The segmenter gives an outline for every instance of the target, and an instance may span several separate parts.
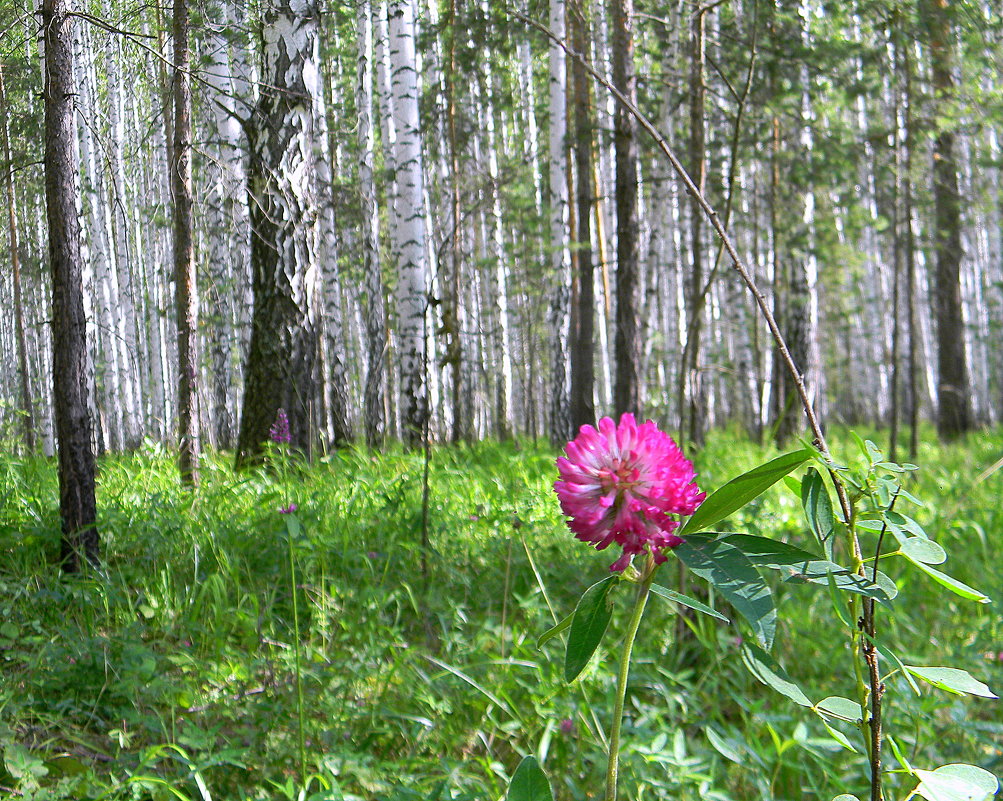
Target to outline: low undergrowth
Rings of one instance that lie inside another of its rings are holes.
[[[180,489],[171,454],[154,445],[100,462],[99,500],[104,568],[79,577],[58,574],[58,500],[54,462],[8,456],[0,467],[0,750],[0,793],[24,798],[195,799],[500,799],[521,756],[535,753],[550,774],[558,800],[601,798],[605,727],[613,689],[608,672],[591,669],[571,687],[563,683],[560,637],[537,649],[537,637],[569,612],[583,589],[604,576],[615,554],[593,552],[566,531],[552,490],[555,453],[539,444],[485,444],[433,450],[427,572],[422,573],[422,454],[339,452],[313,465],[233,474],[228,459],[207,459],[197,494]],[[744,629],[655,604],[637,642],[625,728],[629,735],[620,773],[624,799],[823,799],[867,789],[866,762],[835,741],[818,720],[753,679],[739,656]],[[911,513],[951,554],[951,574],[1000,601],[1003,589],[995,548],[1002,522],[1003,473],[989,470],[1003,454],[1003,435],[979,435],[949,447],[923,444],[912,492],[927,503]],[[915,664],[962,666],[997,691],[1003,686],[1003,628],[996,608],[945,595],[920,573],[888,568],[900,589],[886,643]],[[887,731],[906,755],[935,765],[964,760],[1003,773],[1003,732],[998,704],[922,686],[917,696],[897,673],[889,678]],[[774,654],[800,685],[825,695],[850,695],[843,683],[849,659],[819,587],[778,584],[779,623]],[[732,518],[736,529],[808,546],[799,499],[782,484]],[[712,490],[770,454],[730,432],[716,432],[696,461],[700,486]],[[294,500],[301,529],[295,545],[308,781],[300,777],[292,609],[285,520],[277,509]],[[887,797],[903,799],[912,787],[904,779]]]

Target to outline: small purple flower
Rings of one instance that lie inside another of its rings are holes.
[[[574,721],[568,718],[566,718],[561,720],[559,727],[561,733],[565,735],[569,735],[573,733],[574,729]]]
[[[290,443],[291,437],[289,423],[285,410],[281,408],[277,411],[276,419],[270,430],[270,436],[272,441],[277,444]]]
[[[374,560],[378,558],[379,558],[379,553],[375,551],[369,551],[367,552],[367,556],[370,560]]]
[[[294,503],[289,503],[288,506],[278,508],[278,512],[281,514],[291,514],[297,510],[297,505]]]

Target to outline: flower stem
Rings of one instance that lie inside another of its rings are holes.
[[[306,788],[306,772],[305,725],[300,646],[300,634],[295,566],[294,541],[294,533],[293,528],[287,519],[287,535],[289,559],[290,587],[292,595],[293,629],[293,642],[295,677],[297,700],[299,765],[302,788]]]
[[[620,741],[620,734],[632,649],[633,645],[654,577],[655,567],[650,557],[643,577],[638,586],[635,603],[625,639],[620,662],[615,703],[608,745],[608,757],[605,801],[616,801]]]

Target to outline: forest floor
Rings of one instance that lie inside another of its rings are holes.
[[[311,465],[233,473],[228,458],[206,458],[197,494],[180,489],[171,453],[156,445],[100,460],[99,509],[104,565],[101,571],[61,578],[56,566],[59,530],[55,463],[6,453],[0,461],[0,750],[0,796],[46,799],[500,799],[521,756],[535,753],[550,776],[557,799],[600,799],[617,636],[577,683],[564,685],[562,637],[537,647],[539,636],[570,612],[583,589],[606,576],[616,553],[596,553],[568,533],[553,493],[555,453],[540,444],[487,444],[433,449],[429,485],[427,570],[422,569],[422,454],[341,452]],[[652,599],[636,643],[621,773],[622,799],[824,799],[867,791],[867,758],[839,744],[812,711],[794,705],[750,675],[740,655],[745,624],[680,613],[668,603]],[[901,592],[880,620],[882,641],[911,665],[961,667],[998,692],[1003,688],[1003,577],[998,558],[1003,515],[1003,470],[985,473],[1003,456],[1003,433],[981,434],[946,448],[927,433],[909,491],[926,504],[907,511],[950,555],[942,569],[995,599],[987,606],[951,594],[900,558],[881,562]],[[924,684],[917,695],[897,670],[887,680],[886,730],[919,769],[963,760],[1003,774],[1003,718],[998,701],[951,694]],[[811,698],[854,695],[844,625],[831,615],[826,587],[785,583],[774,586],[779,618],[774,656]],[[783,482],[728,520],[728,528],[810,547],[799,499]],[[771,455],[726,430],[714,433],[696,460],[700,486],[711,490]],[[888,798],[904,799],[916,781],[903,773],[890,775]],[[857,449],[847,431],[833,434],[837,457],[853,461]],[[831,724],[860,752],[859,731],[837,721]],[[659,583],[679,587],[676,562],[668,562]],[[622,605],[614,613],[612,635],[623,630],[628,614]],[[295,577],[290,578],[290,530]],[[278,513],[294,501],[295,515]]]

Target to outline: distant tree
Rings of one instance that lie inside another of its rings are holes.
[[[571,334],[571,419],[573,431],[583,425],[595,423],[594,330],[595,307],[594,292],[595,273],[591,240],[591,217],[593,205],[593,161],[592,157],[593,127],[591,92],[591,78],[579,60],[574,59],[571,70],[574,89],[574,145],[576,210],[574,235]],[[572,45],[578,53],[588,53],[588,27],[585,4],[577,2],[569,11]]]
[[[12,176],[14,167],[11,156],[8,119],[9,115],[9,103],[4,82],[3,67],[0,63],[0,141],[4,188],[7,202],[9,243],[12,272],[12,284],[16,346],[17,350],[17,369],[23,432],[25,446],[30,453],[35,448],[34,413],[31,399],[22,296],[20,260],[14,190]]]
[[[252,237],[251,258],[254,307],[237,456],[238,465],[257,459],[279,408],[286,409],[294,448],[308,450],[318,394],[315,374],[317,358],[317,205],[312,180],[314,100],[319,75],[316,57],[319,11],[314,1],[271,0],[262,8],[263,36],[262,67],[257,103],[247,124],[250,137],[249,188]]]
[[[622,104],[617,104],[614,135],[616,167],[615,199],[617,227],[616,309],[614,409],[618,415],[627,412],[640,413],[641,351],[640,326],[637,197],[637,148],[634,118]],[[634,71],[633,18],[633,0],[610,0],[610,15],[612,23],[612,69],[613,85],[627,98],[636,104],[636,83]]]
[[[373,50],[372,13],[370,0],[360,0],[356,20],[357,42],[357,106],[358,170],[361,211],[361,228],[360,243],[362,248],[363,278],[365,286],[365,312],[366,371],[364,395],[364,426],[366,443],[371,447],[382,446],[386,431],[386,358],[387,340],[383,282],[380,267],[379,238],[379,217],[374,179],[374,141],[372,121],[373,76],[372,57]]]
[[[394,151],[396,194],[392,217],[397,265],[397,288],[396,297],[400,362],[399,398],[402,438],[407,445],[418,445],[424,437],[429,413],[426,380],[426,336],[425,323],[428,301],[425,211],[425,184],[418,99],[418,78],[415,45],[415,12],[413,0],[390,0],[388,5],[389,51],[391,63],[391,103],[396,124]]]
[[[923,0],[925,19],[929,36],[932,79],[934,119],[938,120],[933,155],[934,235],[935,261],[934,304],[936,321],[938,393],[937,428],[942,439],[953,438],[971,429],[972,421],[961,297],[960,269],[962,257],[961,226],[961,201],[958,183],[958,167],[955,155],[955,136],[950,107],[954,99],[954,47],[948,0]]]
[[[74,18],[67,0],[42,0],[42,23],[45,73],[43,94],[45,113],[45,189],[52,291],[53,389],[59,465],[60,511],[62,526],[61,561],[64,571],[77,572],[81,555],[93,565],[99,561],[99,536],[96,524],[95,463],[91,443],[92,426],[88,402],[86,321],[84,311],[83,282],[77,202],[77,165],[72,42]]]
[[[567,95],[568,75],[565,52],[559,44],[551,42],[549,52],[549,153],[550,277],[551,292],[548,313],[548,324],[551,349],[551,382],[549,411],[551,443],[562,444],[571,436],[569,382],[569,330],[571,263],[568,235],[569,213],[567,121]],[[566,34],[566,0],[549,0],[549,30],[562,42]]]
[[[189,41],[189,21],[187,0],[173,0],[173,79],[174,115],[171,179],[173,207],[173,243],[175,298],[178,338],[178,413],[179,469],[182,483],[194,486],[198,484],[200,451],[198,401],[197,305],[193,239],[192,202],[192,134]]]

